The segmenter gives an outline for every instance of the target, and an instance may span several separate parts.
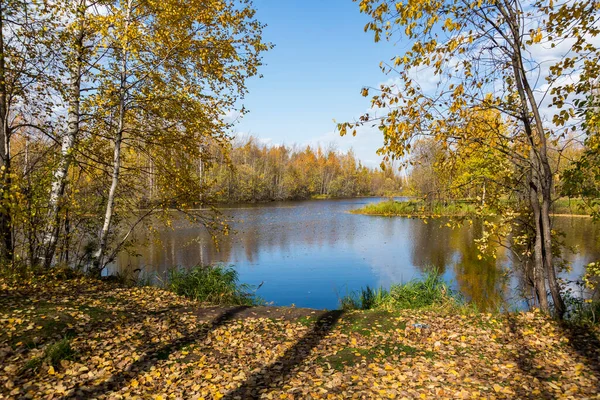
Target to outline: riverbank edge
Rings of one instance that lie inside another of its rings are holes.
[[[412,218],[414,219],[419,218],[439,218],[462,217],[467,217],[482,216],[475,214],[412,214],[401,214],[379,213],[372,213],[360,212],[360,208],[356,210],[350,210],[345,213],[356,215],[362,215],[384,217],[389,217]],[[574,214],[555,214],[553,213],[549,216],[556,217],[586,218],[594,218],[590,215]]]
[[[366,206],[359,208],[346,211],[351,214],[390,217],[415,218],[423,218],[456,217],[460,218],[467,217],[484,217],[490,215],[484,215],[473,212],[455,212],[449,213],[444,211],[436,213],[419,211],[410,213],[402,212],[378,212],[379,209],[386,209],[392,206],[407,205],[411,205],[416,207],[417,203],[421,204],[423,202],[400,202],[393,200],[388,200],[376,203],[368,204]],[[554,217],[567,217],[592,218],[591,214],[576,213],[578,214],[561,212],[550,213],[550,215]],[[465,204],[462,202],[454,202],[442,207],[454,208],[458,205]]]
[[[384,398],[444,397],[457,398],[456,394],[475,393],[483,397],[508,398],[544,394],[586,396],[594,393],[600,377],[597,373],[598,332],[570,330],[536,311],[500,314],[474,313],[464,314],[411,310],[395,311],[333,311],[288,307],[216,307],[198,303],[156,287],[125,287],[116,283],[82,277],[35,279],[20,283],[0,279],[0,361],[4,373],[0,380],[0,394],[8,397],[41,396],[68,398],[130,396],[228,398],[262,396],[270,398],[347,398],[353,395]],[[522,345],[536,354],[528,362],[532,369],[517,367],[524,351]],[[496,368],[493,373],[480,375],[490,363]],[[338,382],[332,386],[323,386],[323,382]],[[574,347],[577,343],[589,347]]]

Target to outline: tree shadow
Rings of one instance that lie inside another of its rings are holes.
[[[507,319],[512,338],[508,339],[514,342],[512,343],[517,349],[517,353],[518,355],[515,360],[518,367],[524,375],[536,378],[540,381],[547,381],[552,378],[552,377],[535,367],[535,354],[528,346],[524,344],[524,340],[523,335],[518,326],[515,316],[507,313]],[[533,399],[553,399],[557,396],[547,391],[543,386],[540,394],[534,395],[529,391],[523,388],[516,392],[517,398],[524,399],[528,398]]]
[[[195,342],[202,341],[206,338],[209,332],[223,325],[234,318],[239,313],[248,308],[247,306],[239,306],[225,310],[208,323],[200,325],[197,329],[185,332],[184,336],[178,339],[173,340],[159,347],[152,349],[129,366],[124,371],[120,371],[117,375],[113,375],[107,380],[92,386],[86,386],[90,381],[85,382],[76,387],[70,395],[63,397],[64,399],[91,398],[95,398],[111,392],[116,392],[128,385],[130,381],[144,371],[148,371],[160,361],[173,352],[177,351]]]
[[[275,383],[280,387],[291,378],[293,369],[304,361],[308,356],[313,348],[315,348],[332,329],[344,312],[340,310],[334,310],[325,313],[317,319],[311,331],[301,338],[294,346],[289,349],[277,360],[249,377],[241,386],[224,396],[222,400],[245,399],[254,399],[260,397],[260,390],[268,387]]]
[[[600,341],[596,332],[591,328],[584,326],[579,326],[562,322],[561,327],[562,333],[569,339],[568,344],[585,362],[586,367],[590,369],[593,374],[597,379],[597,388],[600,389]]]

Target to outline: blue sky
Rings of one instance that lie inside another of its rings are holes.
[[[350,0],[255,0],[254,4],[260,21],[267,24],[264,34],[266,40],[275,44],[275,48],[265,54],[264,65],[259,71],[265,76],[261,79],[252,79],[249,83],[249,92],[243,103],[250,111],[234,129],[240,135],[250,134],[270,144],[326,145],[334,142],[341,151],[352,147],[359,158],[369,166],[377,166],[380,160],[374,151],[383,144],[381,134],[375,130],[365,130],[356,137],[340,137],[335,131],[334,119],[339,122],[354,119],[369,109],[369,100],[360,96],[360,89],[364,86],[375,86],[389,78],[380,71],[379,62],[392,58],[399,49],[386,42],[374,43],[372,34],[362,30],[369,19],[359,12],[357,3]]]

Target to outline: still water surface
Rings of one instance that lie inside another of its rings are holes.
[[[518,307],[519,276],[507,276],[505,267],[511,262],[507,252],[500,252],[497,262],[478,260],[476,247],[473,241],[482,231],[477,225],[454,230],[443,226],[444,221],[431,221],[426,224],[418,219],[380,217],[349,214],[349,210],[383,200],[375,197],[343,200],[320,200],[297,202],[279,202],[226,208],[222,211],[234,220],[232,226],[236,233],[220,239],[218,250],[205,230],[184,221],[175,222],[174,228],[159,231],[160,244],[150,241],[135,249],[137,256],[122,254],[110,269],[123,271],[129,269],[141,268],[145,274],[161,274],[172,266],[189,267],[198,264],[225,263],[234,265],[239,272],[240,281],[254,285],[263,284],[257,292],[264,299],[277,305],[333,309],[338,307],[340,297],[367,285],[377,287],[418,278],[428,266],[435,266],[444,272],[445,279],[482,308],[505,300]],[[581,275],[585,264],[600,259],[600,227],[588,219],[579,217],[557,217],[554,225],[566,233],[565,241],[568,246],[577,246],[578,254],[568,254],[567,258],[573,268],[564,278],[575,279]]]

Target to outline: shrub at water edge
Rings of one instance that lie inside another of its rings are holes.
[[[255,295],[250,285],[239,283],[238,275],[237,271],[230,266],[203,266],[199,265],[189,269],[171,269],[168,273],[167,288],[177,294],[202,302],[218,305],[256,305],[261,302]]]
[[[354,310],[383,309],[388,310],[411,309],[426,309],[430,308],[441,309],[449,309],[465,306],[464,302],[458,293],[449,288],[447,284],[443,281],[441,274],[435,269],[430,269],[422,279],[417,279],[401,284],[394,284],[390,287],[389,291],[383,288],[373,289],[367,286],[366,288],[343,297],[340,301],[342,309],[349,310]]]

